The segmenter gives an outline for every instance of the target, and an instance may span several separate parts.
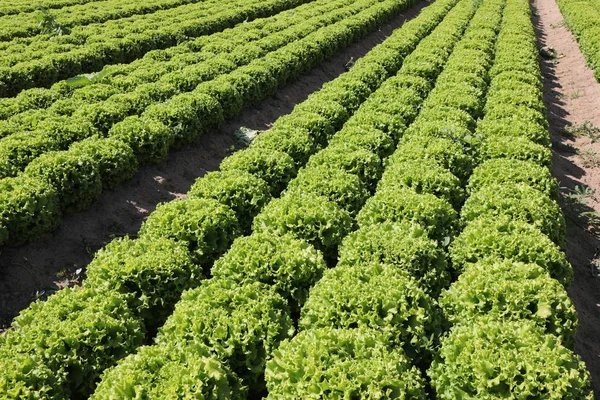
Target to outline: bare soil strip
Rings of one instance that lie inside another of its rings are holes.
[[[430,2],[422,1],[345,50],[259,104],[243,111],[238,117],[227,122],[221,130],[206,135],[197,143],[170,153],[166,161],[157,165],[145,166],[129,181],[113,190],[105,192],[89,210],[66,215],[60,228],[33,243],[15,248],[0,248],[0,328],[7,325],[15,315],[39,295],[46,296],[65,284],[77,283],[80,278],[75,272],[89,263],[95,252],[116,236],[135,235],[144,219],[153,211],[158,203],[184,197],[193,182],[208,172],[217,170],[222,159],[231,152],[236,143],[232,133],[241,127],[264,131],[280,116],[289,113],[295,105],[305,100],[309,94],[319,89],[325,83],[335,78],[345,71],[346,64],[363,56],[372,48],[386,39],[391,33],[405,22],[415,17]]]
[[[600,84],[594,79],[592,71],[587,65],[574,37],[567,28],[555,0],[533,0],[534,21],[540,48],[549,46],[556,50],[557,58],[541,58],[541,67],[544,80],[544,100],[548,109],[548,116],[553,146],[553,173],[560,183],[563,196],[561,201],[567,223],[567,255],[575,270],[575,280],[569,291],[578,313],[580,322],[576,342],[576,351],[584,359],[591,374],[596,397],[600,399],[600,279],[595,261],[600,259],[600,218],[600,194],[600,132],[594,133],[593,127],[600,127]],[[568,132],[578,131],[574,134]]]

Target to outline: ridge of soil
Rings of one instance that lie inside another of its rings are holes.
[[[143,221],[156,207],[158,203],[184,197],[195,180],[208,172],[218,170],[221,160],[237,146],[232,132],[242,127],[260,131],[267,130],[277,118],[292,111],[295,105],[303,101],[313,92],[346,71],[345,66],[351,59],[356,60],[383,41],[405,22],[417,16],[421,10],[429,4],[429,0],[422,0],[362,39],[338,53],[332,58],[256,105],[245,109],[240,115],[226,122],[221,129],[205,135],[196,143],[170,153],[165,161],[159,164],[143,166],[133,178],[116,188],[103,193],[90,209],[65,215],[59,228],[36,241],[16,248],[0,248],[0,328],[8,325],[14,316],[38,297],[44,298],[65,285],[78,283],[81,279],[84,268],[92,259],[95,252],[115,237],[128,235],[135,236]]]
[[[561,203],[567,224],[567,237],[566,254],[575,271],[575,279],[569,290],[570,297],[575,305],[579,318],[579,325],[576,340],[575,350],[585,362],[592,378],[592,384],[596,398],[600,398],[600,280],[595,262],[599,259],[600,233],[597,217],[588,218],[585,213],[600,213],[600,141],[592,134],[569,135],[568,131],[587,122],[600,128],[600,84],[594,79],[592,71],[588,66],[572,33],[568,30],[555,0],[533,0],[534,24],[540,48],[550,46],[556,50],[556,59],[541,58],[540,62],[544,83],[544,101],[548,110],[552,147],[553,175],[559,180],[561,188]]]

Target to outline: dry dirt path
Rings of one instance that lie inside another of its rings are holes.
[[[534,21],[540,47],[550,46],[556,50],[556,59],[541,59],[541,66],[544,82],[544,100],[548,109],[548,116],[553,146],[553,174],[560,182],[563,194],[561,203],[567,220],[567,255],[575,270],[575,280],[569,291],[578,313],[580,322],[576,342],[576,351],[584,359],[591,374],[596,397],[600,399],[600,278],[594,260],[599,260],[600,240],[600,213],[600,195],[600,131],[594,134],[593,127],[600,127],[600,84],[594,79],[592,71],[588,67],[573,35],[566,27],[558,6],[554,0],[533,0]],[[578,131],[575,135],[568,132]],[[586,128],[581,127],[587,122]]]
[[[56,290],[65,281],[64,277],[57,277],[57,273],[66,272],[66,276],[78,280],[73,273],[90,262],[94,253],[114,236],[135,235],[147,215],[153,211],[158,203],[184,197],[192,183],[207,172],[217,170],[221,161],[235,144],[232,132],[243,126],[258,130],[266,130],[279,116],[289,113],[295,105],[303,101],[313,92],[345,71],[345,66],[351,58],[355,60],[363,56],[372,48],[383,41],[396,29],[419,13],[421,9],[429,5],[429,1],[421,1],[348,48],[259,104],[245,110],[237,117],[227,122],[222,129],[204,136],[199,142],[180,150],[171,152],[163,163],[144,167],[129,181],[115,189],[102,194],[100,198],[89,210],[65,215],[59,229],[32,243],[15,248],[0,248],[0,327],[5,326],[19,311],[28,306],[38,293],[44,296]]]

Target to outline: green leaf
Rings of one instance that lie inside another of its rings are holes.
[[[92,84],[92,80],[90,79],[86,76],[74,76],[76,77],[68,78],[66,81],[67,85],[71,87],[78,88],[84,87],[89,85]]]

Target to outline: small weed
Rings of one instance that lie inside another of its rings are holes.
[[[583,150],[577,152],[582,158],[582,166],[585,168],[595,168],[600,167],[600,157],[596,151],[590,148],[587,148]]]
[[[556,59],[558,55],[556,50],[551,46],[543,46],[539,51],[540,54],[543,58],[551,60],[552,59]]]
[[[235,131],[234,130],[234,135],[236,140],[241,146],[246,147],[250,145],[254,139],[260,132],[260,131],[248,128],[244,126],[242,126]]]
[[[580,91],[577,90],[572,93],[571,92],[570,99],[575,100],[573,99],[577,99],[581,97],[581,95]]]
[[[590,224],[591,225],[595,227],[599,227],[600,225],[600,213],[595,211],[589,211],[587,212],[582,212],[581,215],[586,218]]]
[[[82,273],[83,269],[81,268],[77,268],[77,265],[75,265],[76,269],[73,271],[66,268],[56,274],[57,280],[53,282],[58,288],[59,290],[64,288],[78,286],[81,284],[82,277]]]
[[[592,199],[595,195],[595,190],[587,186],[583,185],[576,185],[574,189],[572,189],[570,193],[566,195],[567,198],[581,204],[586,204],[588,200]]]
[[[50,38],[57,36],[66,35],[70,33],[69,29],[61,24],[56,20],[55,16],[50,13],[46,8],[40,5],[36,8],[42,13],[38,15],[38,26],[41,34],[46,34],[50,35]]]
[[[563,21],[560,22],[556,24],[550,24],[550,27],[554,29],[557,28],[565,26],[565,22]]]
[[[234,145],[232,145],[226,149],[226,154],[230,155],[234,153],[236,150],[236,146]]]
[[[596,234],[600,233],[600,212],[597,212],[588,205],[589,200],[595,200],[596,191],[585,185],[576,185],[574,189],[570,190],[564,197],[566,201],[565,207],[564,209],[565,213],[569,213],[574,221],[579,220],[585,222],[585,226],[579,225],[583,229],[593,234]]]
[[[565,133],[571,136],[577,137],[580,136],[586,136],[590,138],[592,143],[595,143],[600,140],[600,128],[599,128],[589,121],[585,121],[584,123],[580,125],[568,126],[564,128]]]
[[[355,62],[353,57],[349,57],[351,58],[345,63],[344,67],[346,71],[348,71],[354,66]]]
[[[88,255],[94,255],[97,250],[98,250],[97,246],[96,246],[86,238],[85,237],[81,239],[82,243]]]

